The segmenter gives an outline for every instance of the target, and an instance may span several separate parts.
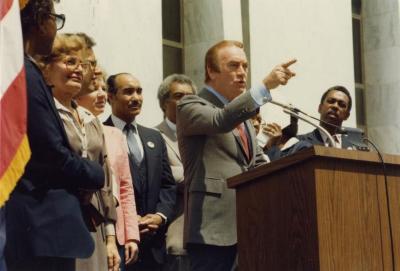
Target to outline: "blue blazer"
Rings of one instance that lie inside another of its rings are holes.
[[[74,258],[83,258],[88,257],[93,253],[94,243],[83,221],[79,202],[76,196],[78,189],[86,189],[97,190],[104,186],[104,172],[100,164],[82,158],[73,152],[69,144],[64,128],[54,104],[51,88],[47,86],[40,70],[27,56],[24,61],[26,76],[28,105],[27,132],[32,155],[26,167],[25,172],[6,205],[7,239],[6,254],[8,260],[21,260],[38,256]]]
[[[137,125],[138,133],[142,143],[144,151],[144,159],[147,169],[147,183],[143,185],[133,178],[133,184],[135,192],[135,198],[137,209],[137,214],[142,215],[160,212],[166,216],[168,222],[171,222],[175,215],[176,207],[176,199],[177,189],[168,160],[167,150],[164,139],[159,131],[139,125]],[[141,240],[141,243],[145,245],[145,249],[151,249],[154,259],[159,263],[164,262],[165,246],[165,236],[166,228],[164,227],[158,231],[156,235],[149,240]],[[114,126],[110,116],[104,123],[105,125]],[[133,171],[130,175],[134,176]],[[142,253],[144,256],[146,253]]]

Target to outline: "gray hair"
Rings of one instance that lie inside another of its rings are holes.
[[[159,101],[160,108],[162,109],[165,102],[169,95],[171,85],[176,82],[176,83],[185,84],[190,86],[193,92],[193,94],[197,94],[197,90],[196,86],[192,80],[187,76],[183,74],[172,74],[168,76],[167,76],[160,85],[159,87],[157,96]]]

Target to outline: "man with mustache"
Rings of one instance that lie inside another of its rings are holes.
[[[138,79],[128,73],[122,73],[109,76],[107,80],[109,102],[112,109],[112,115],[103,124],[117,127],[123,131],[127,138],[131,173],[133,181],[140,233],[139,257],[137,262],[131,266],[127,266],[127,270],[160,270],[165,257],[165,233],[167,223],[172,222],[176,200],[176,186],[168,160],[166,145],[159,131],[141,126],[136,123],[135,118],[140,114],[143,101],[142,88]]]
[[[263,161],[261,148],[257,147],[255,131],[249,119],[257,114],[258,108],[271,98],[269,91],[281,85],[285,85],[295,74],[288,68],[297,61],[294,59],[277,66],[256,86],[246,92],[247,82],[248,62],[241,42],[225,40],[214,45],[207,51],[205,59],[205,80],[206,86],[196,95],[187,95],[180,100],[177,109],[177,129],[179,149],[184,168],[185,194],[185,208],[184,237],[192,270],[217,271],[230,271],[235,261],[237,237],[236,228],[236,206],[235,191],[227,187],[226,179],[251,169]]]

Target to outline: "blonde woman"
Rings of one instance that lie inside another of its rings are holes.
[[[84,218],[95,242],[95,251],[89,259],[77,259],[76,264],[76,270],[94,271],[109,270],[118,270],[119,262],[119,257],[115,243],[115,225],[116,217],[115,202],[112,195],[110,175],[107,164],[103,130],[99,120],[75,103],[74,97],[81,91],[84,75],[90,72],[90,64],[82,60],[84,45],[79,38],[60,34],[56,37],[51,54],[45,57],[40,58],[39,62],[47,82],[51,86],[54,98],[55,105],[66,131],[71,148],[81,156],[101,164],[106,172],[105,186],[99,191],[82,191],[79,195]],[[112,258],[108,255],[107,251],[114,251]]]

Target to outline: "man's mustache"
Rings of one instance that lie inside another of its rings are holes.
[[[137,101],[133,101],[129,103],[128,106],[131,107],[140,107],[142,104],[142,102]]]

